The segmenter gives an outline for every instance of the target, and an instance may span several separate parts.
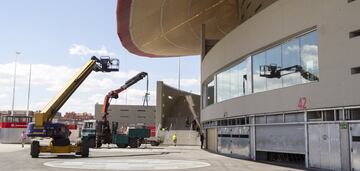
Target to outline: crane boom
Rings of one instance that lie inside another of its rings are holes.
[[[145,72],[140,72],[140,73],[133,77],[127,81],[126,81],[124,85],[117,89],[111,91],[105,96],[102,109],[102,114],[103,114],[102,118],[105,122],[107,120],[108,110],[110,103],[110,99],[115,98],[113,99],[117,99],[118,98],[118,94],[125,90],[129,87],[133,85],[144,78],[147,77],[148,74]]]
[[[51,122],[54,117],[59,110],[82,83],[90,74],[92,71],[99,72],[97,71],[106,72],[118,71],[118,59],[111,59],[108,57],[103,57],[99,59],[94,56],[87,62],[75,75],[64,87],[40,112],[35,114],[35,127],[43,127],[45,123]],[[112,66],[117,65],[117,68]]]
[[[107,116],[109,115],[108,110],[108,109],[110,105],[110,100],[114,98],[115,99],[117,99],[119,94],[120,93],[136,83],[141,80],[149,75],[145,72],[140,72],[140,73],[125,82],[125,84],[119,88],[111,91],[105,96],[102,108],[102,119],[101,121],[97,121],[96,132],[96,146],[99,147],[103,144],[109,144],[112,142],[112,138],[110,126]]]
[[[91,73],[96,62],[95,60],[89,60],[78,72],[67,84],[58,94],[58,95],[53,98],[43,109],[40,114],[43,115],[44,121],[47,122],[51,121],[55,115],[58,111],[64,104],[75,91],[81,84],[90,73]],[[36,125],[39,126],[41,125]]]

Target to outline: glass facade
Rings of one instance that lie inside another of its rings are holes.
[[[215,84],[213,79],[212,81],[207,84],[206,89],[206,106],[209,105],[213,104],[215,100],[214,97],[214,93],[215,89],[214,88]]]
[[[312,74],[318,78],[319,77],[319,73],[318,54],[317,35],[316,32],[312,32],[308,34],[301,37],[300,38],[300,45],[301,61],[301,65],[305,71],[306,71]],[[303,83],[310,82],[308,79],[302,78],[302,81]]]
[[[216,80],[217,86],[216,85],[217,98],[217,102],[219,102],[230,98],[230,91],[231,93],[230,86],[230,78],[231,70],[229,69],[225,71],[220,73],[216,76]]]
[[[260,66],[262,66],[266,64],[265,53],[266,52],[262,52],[257,54],[252,57],[253,63],[253,92],[255,93],[259,92],[264,91],[267,89],[266,84],[266,78],[264,77],[260,77]]]
[[[242,96],[248,93],[247,88],[248,90],[248,70],[252,70],[251,69],[248,64],[251,60],[247,59],[232,67],[227,70],[220,73],[216,75],[216,88],[217,102],[219,102],[232,98]]]
[[[281,56],[282,50],[281,46],[277,46],[275,47],[270,49],[266,51],[266,65],[278,66],[281,67],[282,65],[282,60]],[[283,84],[283,78],[281,77],[279,78],[277,78],[267,79],[266,83],[267,87],[267,89],[274,89],[281,88]]]
[[[313,31],[308,33],[292,38],[283,43],[268,49],[261,51],[250,56],[238,63],[218,73],[214,76],[214,80],[205,85],[203,94],[206,98],[206,102],[205,106],[218,102],[248,94],[261,92],[295,85],[319,80],[318,48],[317,41],[317,31]]]
[[[300,65],[300,56],[299,39],[296,38],[282,45],[282,54],[283,68],[291,67],[296,65]],[[284,71],[283,74],[284,74],[283,79],[283,87],[285,87],[295,85],[300,83],[301,81],[301,77],[299,72],[293,72],[293,70],[288,70],[290,71]]]

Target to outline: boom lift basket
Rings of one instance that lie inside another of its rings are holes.
[[[281,77],[281,73],[278,70],[281,68],[279,67],[275,64],[271,64],[269,65],[260,65],[259,68],[260,73],[260,77],[273,78],[279,78]]]
[[[92,57],[92,59],[97,61],[98,65],[95,66],[94,70],[97,71],[106,72],[110,72],[119,71],[119,59],[113,58],[108,57],[110,56],[101,56],[100,59],[96,58],[97,57]]]

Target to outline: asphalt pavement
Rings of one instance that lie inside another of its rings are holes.
[[[276,171],[295,170],[297,169],[244,160],[228,157],[212,153],[201,149],[197,146],[164,146],[152,147],[149,145],[143,146],[139,149],[120,149],[110,145],[110,148],[104,147],[100,149],[91,149],[89,158],[82,158],[77,156],[65,154],[64,155],[44,154],[40,154],[40,158],[30,158],[29,145],[22,149],[20,144],[0,144],[0,166],[2,171],[43,171],[48,170],[52,171],[77,170],[129,170],[171,170],[175,171],[180,170],[203,171],[252,171],[256,170],[263,171]]]

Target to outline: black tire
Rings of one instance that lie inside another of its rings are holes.
[[[160,143],[155,141],[151,141],[150,145],[151,143],[151,146],[159,146]]]
[[[95,148],[96,146],[96,142],[95,138],[91,138],[88,140],[88,144],[89,148]]]
[[[40,146],[39,141],[33,141],[31,144],[31,149],[30,154],[32,158],[38,158],[39,156],[40,150]]]
[[[96,143],[96,148],[100,148],[102,145],[101,137],[97,136],[96,136],[95,140],[96,138],[95,143],[96,141],[95,145]]]
[[[141,143],[140,145],[140,141],[139,143],[137,138],[130,138],[129,142],[129,146],[132,148],[136,148],[140,147]]]
[[[80,151],[81,149],[81,144],[82,146],[81,142],[83,141],[78,141],[76,144],[77,147],[80,147]],[[81,155],[81,151],[77,152],[74,153],[77,155]]]
[[[81,157],[83,157],[84,158],[89,156],[89,148],[88,143],[84,142],[86,143],[82,142],[84,143],[81,143],[80,149],[81,153]]]
[[[129,145],[127,144],[117,144],[117,147],[120,148],[125,148]]]

